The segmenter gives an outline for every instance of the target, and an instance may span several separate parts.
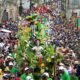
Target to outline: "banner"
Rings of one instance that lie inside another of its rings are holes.
[[[77,26],[79,30],[80,28],[80,18],[77,18]]]

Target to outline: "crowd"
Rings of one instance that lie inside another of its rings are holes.
[[[55,65],[52,64],[54,63],[50,63],[49,65],[57,67],[56,68],[56,72],[54,69],[54,73],[50,72],[49,73],[49,69],[45,69],[45,71],[41,71],[43,70],[40,68],[44,68],[45,65],[44,64],[40,65],[43,67],[34,67],[30,65],[29,66],[29,62],[23,58],[23,62],[22,65],[18,65],[16,55],[16,51],[18,44],[18,37],[17,39],[16,34],[18,23],[12,21],[7,21],[6,24],[4,24],[0,25],[0,28],[8,29],[14,32],[10,33],[8,34],[10,35],[1,36],[0,39],[0,80],[80,80],[80,61],[79,56],[80,52],[78,52],[74,50],[74,46],[75,46],[79,45],[80,41],[80,32],[74,24],[71,27],[72,21],[70,20],[69,22],[65,17],[65,15],[63,18],[61,14],[57,15],[53,13],[55,13],[54,9],[51,8],[51,10],[47,10],[50,12],[46,13],[40,12],[40,14],[42,17],[42,18],[46,17],[47,20],[46,21],[44,24],[47,26],[48,26],[48,32],[50,37],[48,41],[49,41],[49,44],[53,44],[55,47],[56,53],[59,53],[56,56],[56,58],[62,56],[63,58],[60,63],[55,63]],[[36,46],[31,49],[34,51],[35,51],[38,57],[42,57],[41,52],[44,48],[40,46],[40,43],[36,41],[38,48]],[[54,60],[51,62],[55,62],[54,61],[55,58],[51,58]],[[24,18],[22,22],[26,20]],[[77,42],[76,43],[76,44],[73,43]],[[25,24],[27,24],[26,22]],[[41,21],[42,23],[42,20]]]

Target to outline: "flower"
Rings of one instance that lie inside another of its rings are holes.
[[[51,62],[51,58],[47,58],[47,62]]]
[[[43,63],[42,62],[41,67],[45,67],[45,64]]]
[[[41,72],[41,74],[45,72],[45,69],[41,69],[40,74]]]

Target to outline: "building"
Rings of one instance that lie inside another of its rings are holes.
[[[71,18],[72,14],[75,13],[78,15],[76,16],[80,16],[80,0],[66,0],[66,14],[67,18]]]
[[[8,13],[9,18],[13,18],[11,19],[15,20],[17,15],[18,15],[18,10],[20,2],[20,0],[0,0],[0,23],[3,15],[3,13],[5,9]]]

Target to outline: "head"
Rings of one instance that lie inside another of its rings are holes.
[[[13,74],[12,73],[9,80],[15,80],[16,78],[17,77]]]
[[[47,76],[43,75],[42,78],[42,80],[47,80],[48,79]]]
[[[62,66],[59,67],[59,72],[58,70],[59,74],[63,74],[64,73],[64,69],[66,69]]]
[[[12,69],[13,67],[13,63],[11,62],[9,62],[9,68]]]
[[[41,45],[40,44],[40,40],[38,38],[36,41],[37,46]]]
[[[30,72],[29,66],[28,68],[27,66],[24,70],[26,74],[29,74]]]
[[[43,72],[42,79],[43,80],[48,80],[49,76],[49,73],[45,72],[44,74]]]

